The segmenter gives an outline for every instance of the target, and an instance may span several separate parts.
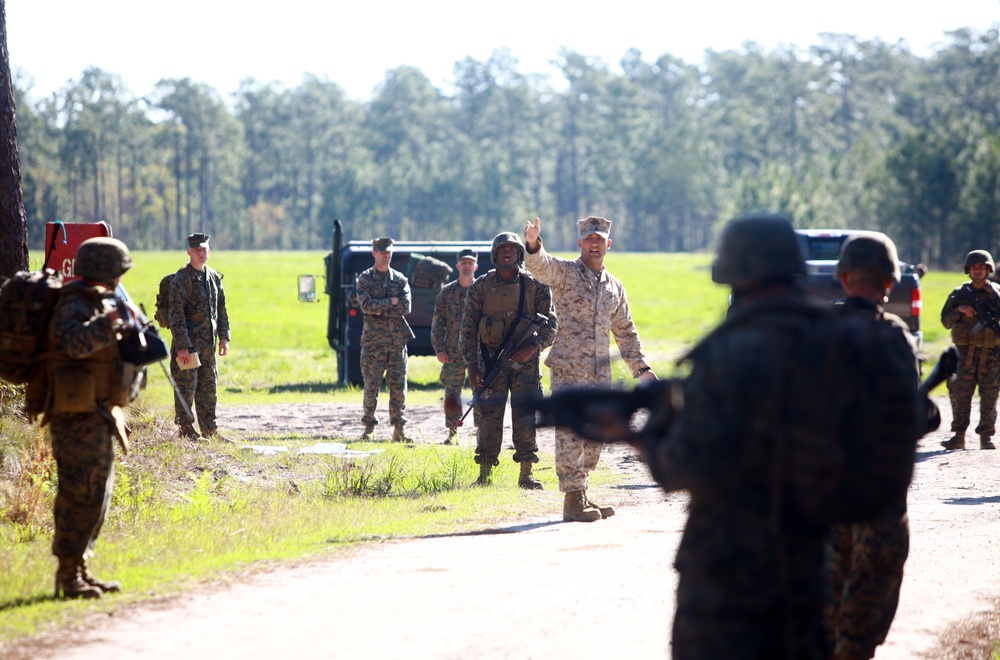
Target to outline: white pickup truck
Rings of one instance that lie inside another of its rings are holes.
[[[807,288],[811,294],[825,301],[844,300],[845,294],[835,275],[836,266],[841,246],[848,237],[861,232],[857,230],[831,229],[800,229],[796,231],[806,263],[807,275]],[[900,283],[894,287],[885,306],[887,311],[898,316],[906,322],[917,341],[919,346],[922,341],[920,318],[922,307],[920,280],[913,267],[901,261],[900,266],[902,275]]]

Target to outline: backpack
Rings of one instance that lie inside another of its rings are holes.
[[[173,278],[178,272],[168,274],[161,279],[155,301],[154,321],[162,328],[169,328],[169,300],[170,288]],[[188,280],[188,298],[191,295],[190,280]]]
[[[46,369],[39,369],[45,357],[48,344],[49,325],[53,310],[59,298],[62,285],[62,276],[53,270],[48,269],[34,272],[20,271],[0,286],[0,379],[15,384],[27,384],[39,371],[44,373]]]

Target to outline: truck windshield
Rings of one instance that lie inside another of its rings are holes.
[[[809,236],[799,235],[800,248],[806,261],[836,261],[839,257],[840,248],[847,236]]]

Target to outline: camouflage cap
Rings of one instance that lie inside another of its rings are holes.
[[[111,287],[115,278],[121,276],[134,265],[128,248],[122,241],[108,237],[98,237],[89,239],[81,243],[76,252],[74,263],[74,274],[79,277],[104,283]]]
[[[471,249],[463,249],[459,251],[457,256],[457,260],[468,259],[478,263],[478,256],[477,252]]]
[[[187,243],[189,248],[200,248],[204,247],[208,249],[209,245],[210,235],[203,233],[195,233],[187,236]]]
[[[848,237],[841,248],[839,259],[836,268],[836,276],[838,280],[844,273],[855,270],[868,270],[882,277],[890,278],[895,283],[899,284],[901,277],[897,251],[893,242],[884,234],[877,232],[865,232]]]
[[[597,233],[606,238],[610,235],[611,221],[603,217],[595,216],[590,216],[577,222],[579,233],[579,237],[583,238],[591,234]]]
[[[728,222],[720,236],[716,258],[712,265],[712,278],[715,283],[744,286],[767,281],[805,275],[805,263],[790,219],[783,215],[762,214],[740,217]]]
[[[995,272],[995,262],[990,252],[983,250],[973,250],[967,254],[964,265],[964,272],[968,275],[971,265],[984,264],[988,266],[991,272]]]
[[[391,251],[391,248],[394,242],[392,238],[388,237],[381,237],[372,240],[372,249],[375,251],[382,252]]]

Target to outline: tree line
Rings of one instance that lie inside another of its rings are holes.
[[[626,250],[687,251],[710,247],[719,224],[739,212],[764,209],[790,213],[801,227],[845,227],[884,230],[898,242],[902,258],[938,266],[958,264],[970,248],[997,249],[1000,211],[1000,41],[994,29],[950,31],[934,54],[919,58],[904,45],[827,33],[813,47],[766,50],[750,41],[737,51],[708,52],[697,66],[665,53],[649,62],[636,50],[627,51],[615,72],[604,61],[564,49],[557,55],[562,80],[520,73],[508,50],[496,50],[486,62],[467,58],[454,65],[453,89],[444,94],[416,67],[390,69],[368,102],[349,99],[336,83],[307,74],[294,89],[249,78],[229,97],[190,79],[162,79],[147,96],[136,96],[116,74],[93,68],[48,97],[35,101],[23,72],[14,78],[18,144],[30,243],[40,247],[46,221],[107,221],[130,246],[140,249],[178,249],[191,231],[210,232],[219,247],[246,249],[315,249],[328,247],[333,220],[339,217],[349,237],[449,240],[488,239],[503,230],[517,231],[536,214],[546,221],[546,242],[556,249],[575,248],[575,219],[594,213],[615,220],[615,245]]]

